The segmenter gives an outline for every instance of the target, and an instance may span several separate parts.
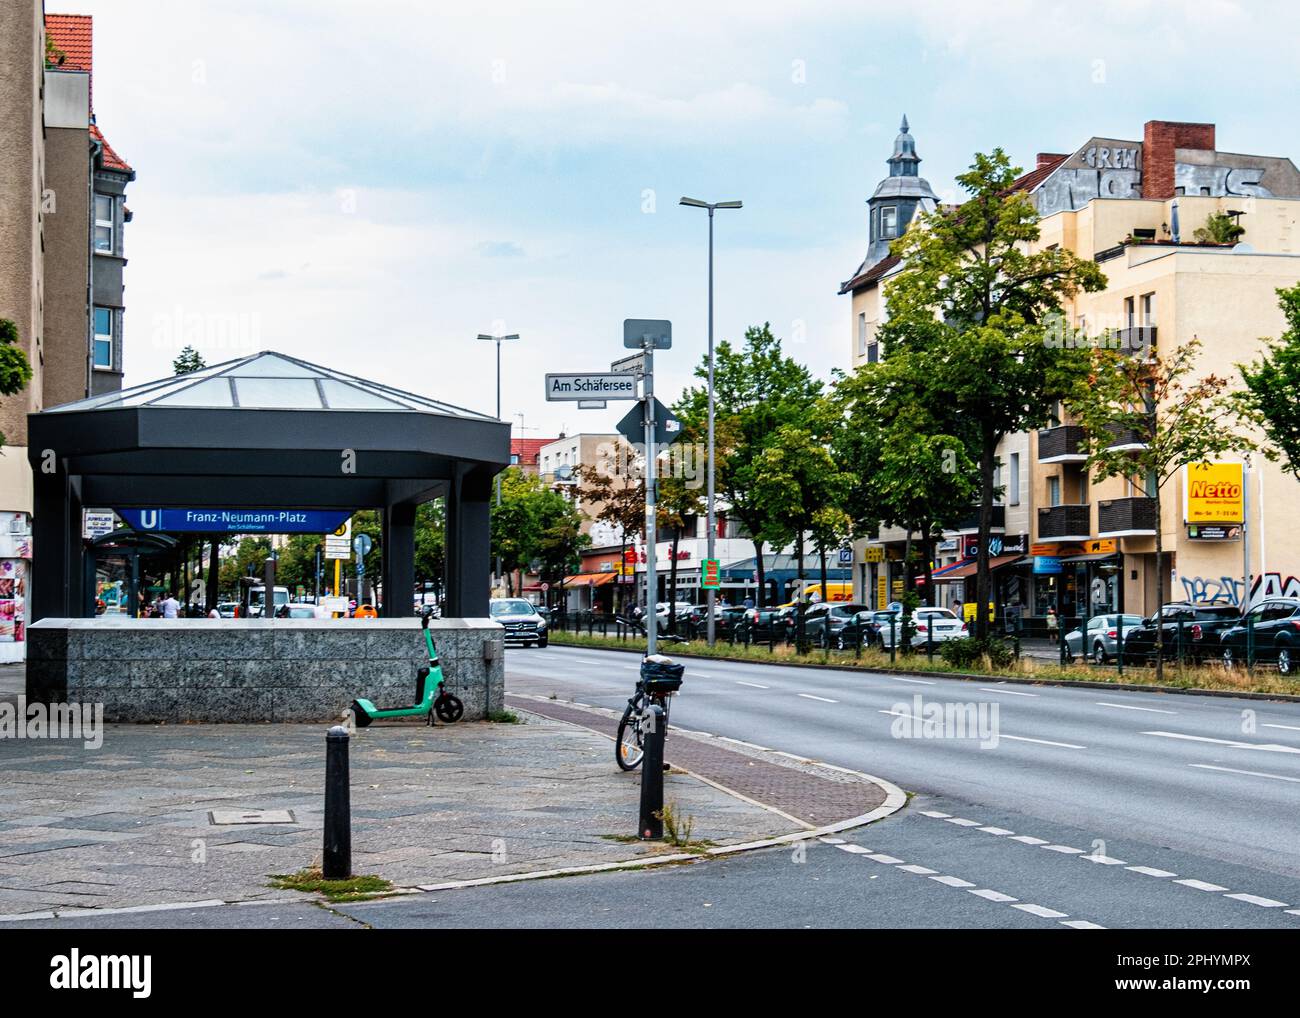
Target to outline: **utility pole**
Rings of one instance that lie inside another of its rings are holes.
[[[517,340],[521,337],[517,334],[499,335],[478,334],[477,339],[481,341],[493,341],[496,345],[496,419],[501,420],[501,346],[503,342]],[[495,478],[495,495],[496,505],[499,511],[502,502],[500,473]],[[502,574],[502,560],[499,552],[496,557],[495,570],[497,582],[501,582]]]
[[[657,517],[656,430],[653,384],[653,364],[654,342],[648,335],[642,342],[645,359],[644,390],[643,395],[645,419],[645,473],[646,495],[645,523],[647,592],[646,599],[647,639],[647,657],[657,653],[657,556],[656,552],[657,534],[656,529]]]

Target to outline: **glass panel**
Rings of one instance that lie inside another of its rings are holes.
[[[94,250],[100,252],[112,252],[112,234],[111,227],[96,225],[94,229]]]
[[[320,382],[330,408],[347,410],[360,409],[408,409],[404,404],[351,384],[331,379],[325,379]]]
[[[97,194],[94,199],[95,209],[95,219],[100,222],[112,223],[112,205],[112,199],[110,196]]]
[[[249,377],[308,378],[323,377],[318,373],[284,358],[273,355],[259,357],[234,367],[223,373],[236,377]]]
[[[314,380],[304,378],[272,378],[238,377],[235,382],[240,408],[283,409],[321,409],[322,405]]]
[[[111,310],[106,308],[96,307],[94,310],[94,331],[96,336],[111,336]]]
[[[94,343],[94,366],[101,368],[112,368],[112,345],[111,340],[105,339],[101,339],[97,337]]]
[[[162,398],[149,401],[155,405],[224,408],[231,408],[233,404],[228,380],[218,377],[197,383]]]

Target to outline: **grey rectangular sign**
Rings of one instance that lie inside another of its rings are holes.
[[[649,320],[627,319],[624,322],[624,347],[632,349],[642,349],[647,337],[651,340],[651,344],[654,349],[671,349],[672,324],[667,320]]]
[[[596,373],[546,374],[546,399],[550,401],[580,401],[613,399],[634,400],[638,398],[637,387],[637,376],[633,373]]]
[[[578,403],[578,409],[589,409],[602,410],[607,408],[606,400],[602,399],[598,400],[580,400]]]

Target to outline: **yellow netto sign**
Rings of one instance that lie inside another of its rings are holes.
[[[1185,522],[1189,524],[1214,523],[1244,523],[1244,486],[1243,467],[1241,463],[1203,463],[1186,466],[1184,477],[1184,496]]]

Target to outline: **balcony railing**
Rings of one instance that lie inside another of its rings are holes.
[[[1148,442],[1145,431],[1137,428],[1126,428],[1114,425],[1108,425],[1105,430],[1113,437],[1107,448],[1113,451],[1140,451],[1146,448]]]
[[[1068,504],[1038,508],[1038,540],[1043,541],[1085,541],[1091,537],[1090,504]]]
[[[979,506],[973,506],[964,516],[960,518],[955,526],[946,530],[945,533],[952,534],[966,534],[977,533],[979,529]],[[1005,532],[1005,506],[995,504],[992,508],[992,532]]]
[[[1086,461],[1088,455],[1080,449],[1084,436],[1084,428],[1076,425],[1064,425],[1057,427],[1038,431],[1038,462],[1043,463],[1080,463]]]
[[[1142,536],[1154,536],[1156,531],[1156,504],[1154,498],[1137,496],[1101,501],[1098,505],[1098,536],[1103,537]]]
[[[1112,334],[1119,350],[1129,353],[1140,353],[1146,355],[1156,346],[1157,336],[1157,330],[1155,326],[1135,326],[1117,330]]]

